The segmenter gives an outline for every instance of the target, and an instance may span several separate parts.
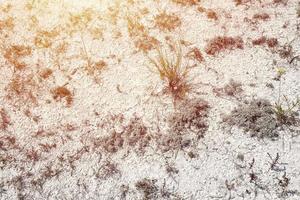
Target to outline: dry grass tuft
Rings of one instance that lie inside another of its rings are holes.
[[[0,33],[4,30],[12,31],[14,29],[15,25],[13,17],[8,17],[7,19],[1,20],[0,21]]]
[[[154,49],[158,44],[159,43],[158,40],[151,36],[150,36],[148,31],[146,27],[141,23],[139,18],[135,16],[128,16],[127,19],[127,27],[129,35],[133,40],[136,48],[140,50],[140,51],[147,52],[150,50]]]
[[[204,62],[205,59],[204,59],[203,55],[200,50],[196,47],[194,48],[190,51],[188,52],[187,57],[188,57],[199,62],[200,63]]]
[[[255,46],[260,45],[264,45],[266,44],[269,48],[273,48],[277,46],[278,44],[278,40],[275,38],[268,38],[264,36],[261,37],[253,40],[252,39],[252,44]]]
[[[62,87],[57,87],[52,90],[51,92],[53,96],[53,98],[57,101],[61,100],[62,99],[66,99],[67,106],[70,107],[73,102],[73,95],[70,90],[65,87],[61,86]]]
[[[173,14],[167,14],[166,12],[162,12],[162,13],[156,16],[155,19],[155,24],[160,30],[165,31],[171,31],[175,29],[181,25],[181,21],[179,17],[177,15]]]
[[[175,51],[173,55],[169,56],[168,57],[167,53],[158,48],[157,51],[157,57],[154,59],[149,57],[149,59],[151,63],[154,67],[156,72],[159,73],[161,79],[167,82],[165,89],[165,92],[171,94],[175,104],[177,100],[181,100],[185,98],[187,94],[187,93],[191,91],[192,87],[188,80],[189,76],[189,73],[191,68],[187,66],[183,66],[182,62],[183,54],[182,56],[182,51],[180,46],[178,46],[173,50]]]
[[[26,63],[22,62],[21,59],[32,54],[32,48],[28,46],[20,45],[12,45],[12,46],[6,49],[4,54],[4,58],[16,68],[14,69],[19,69],[17,70],[23,69],[26,67]]]
[[[36,104],[37,104],[37,91],[39,90],[39,86],[33,75],[29,75],[23,76],[19,75],[15,75],[11,80],[9,84],[7,85],[5,89],[7,93],[6,97],[13,105],[17,106],[24,105],[28,105],[29,103]]]
[[[51,31],[39,31],[34,39],[34,43],[36,47],[41,48],[50,48],[52,45],[54,40],[59,34],[58,30],[55,30],[55,29]]]

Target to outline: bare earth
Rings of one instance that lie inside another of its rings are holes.
[[[82,200],[103,199],[170,199],[211,200],[215,199],[300,200],[300,190],[300,0],[103,0],[75,1],[69,0],[0,0],[0,200],[78,199]],[[174,66],[180,58],[179,69],[172,71],[159,71],[159,66]]]

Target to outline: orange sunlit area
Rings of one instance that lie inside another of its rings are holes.
[[[249,199],[300,200],[300,117],[300,70],[300,2],[292,0],[114,0],[0,0],[0,200],[52,200],[56,199],[77,200],[108,199],[125,200],[174,200]]]

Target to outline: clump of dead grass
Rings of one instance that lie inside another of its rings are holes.
[[[5,88],[6,93],[7,91],[6,97],[12,104],[16,106],[27,105],[30,103],[33,105],[37,104],[37,94],[40,88],[35,77],[31,74],[23,76],[17,74],[13,76],[13,77],[6,87]]]
[[[253,40],[252,39],[252,44],[255,46],[260,45],[264,45],[266,44],[269,48],[273,48],[277,46],[278,44],[278,40],[275,38],[268,38],[264,36],[261,37]]]
[[[25,68],[26,67],[26,63],[22,61],[22,57],[23,58],[32,54],[32,48],[28,46],[22,45],[13,45],[11,46],[5,50],[4,57],[8,62],[14,66],[14,69],[20,70]]]
[[[140,51],[147,52],[152,49],[156,47],[157,47],[158,43],[159,43],[158,40],[151,36],[150,35],[148,30],[140,21],[139,17],[135,16],[128,16],[127,19],[127,26],[129,35],[133,40],[136,48],[140,50]]]
[[[41,48],[50,48],[52,46],[55,39],[59,34],[58,30],[54,29],[50,31],[41,30],[43,31],[38,31],[34,39],[34,43],[36,47]]]
[[[0,33],[5,30],[10,31],[12,31],[14,29],[15,25],[13,17],[9,17],[3,20],[0,20]]]
[[[57,101],[61,101],[59,100],[65,99],[66,101],[67,106],[70,107],[73,102],[73,95],[71,91],[65,87],[64,86],[60,86],[55,88],[51,91],[51,92],[53,96],[53,98]]]
[[[212,19],[216,21],[217,20],[219,19],[218,15],[215,11],[211,9],[207,9],[201,6],[199,6],[197,10],[201,13],[205,13],[208,19]]]
[[[200,50],[196,47],[192,49],[188,52],[187,57],[192,59],[195,60],[200,63],[204,62],[204,60],[205,60],[203,55]]]
[[[211,40],[210,40],[206,47],[205,51],[207,54],[215,56],[216,55],[226,50],[243,49],[244,47],[244,43],[241,37],[230,37],[222,36],[224,37],[219,36],[215,38]]]
[[[181,25],[181,21],[179,17],[177,15],[173,14],[168,14],[165,12],[163,12],[161,13],[154,18],[156,19],[154,19],[156,27],[163,31],[171,31],[175,29]]]

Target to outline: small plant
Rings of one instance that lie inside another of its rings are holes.
[[[287,96],[284,95],[284,102],[287,104],[284,106],[282,101],[278,102],[275,103],[274,107],[274,111],[276,115],[277,120],[281,123],[284,124],[292,122],[291,120],[293,119],[295,114],[295,110],[299,109],[300,107],[300,98],[298,97],[297,96],[296,100],[291,102],[287,97]]]
[[[155,23],[158,28],[163,31],[171,31],[175,29],[181,25],[181,21],[179,17],[177,15],[173,14],[167,14],[166,12],[162,12],[162,13],[156,16],[155,19]]]
[[[100,179],[106,180],[107,179],[115,176],[116,175],[121,175],[121,173],[119,169],[118,168],[117,164],[112,162],[108,160],[99,168],[99,169],[96,174],[96,177]]]
[[[287,71],[283,68],[277,68],[277,75],[276,79],[279,80],[278,97],[277,103],[276,101],[274,105],[274,110],[277,120],[282,124],[292,123],[295,114],[295,110],[299,109],[300,107],[300,98],[298,97],[297,96],[296,100],[291,102],[286,95],[282,95],[282,77],[286,72]],[[282,96],[284,100],[284,102],[282,101]],[[285,102],[286,105],[284,105],[284,103]]]
[[[26,63],[22,61],[23,58],[32,54],[32,48],[28,46],[20,45],[13,45],[11,46],[5,50],[4,57],[9,63],[13,65],[15,70],[20,70],[25,68],[26,67]]]
[[[2,108],[0,108],[0,130],[6,130],[11,123],[11,121],[6,111]]]
[[[64,98],[66,99],[67,106],[70,107],[73,102],[73,95],[70,90],[69,91],[66,87],[62,86],[61,87],[57,87],[52,90],[51,92],[53,96],[53,98],[57,101],[58,101]]]
[[[153,180],[145,178],[145,179],[138,181],[135,185],[136,189],[142,193],[143,195],[143,199],[157,199],[158,197],[159,189],[157,185],[156,184],[157,180]]]
[[[133,40],[134,42],[135,47],[139,50],[144,52],[148,52],[150,50],[154,49],[158,44],[158,40],[153,37],[149,35],[149,31],[148,30],[140,21],[139,17],[134,16],[128,16],[127,19],[127,27],[129,35]]]
[[[224,36],[224,37],[219,36],[210,40],[206,47],[205,52],[209,55],[215,56],[216,55],[226,50],[243,49],[244,47],[244,43],[241,37],[228,37]]]
[[[149,57],[151,64],[155,67],[155,71],[159,74],[161,79],[168,83],[167,84],[165,88],[166,92],[172,95],[175,104],[177,100],[181,100],[185,98],[187,93],[192,89],[192,87],[188,80],[189,73],[191,68],[187,66],[183,66],[182,61],[183,56],[182,54],[182,50],[180,46],[178,46],[174,48],[175,52],[173,56],[168,56],[167,53],[162,51],[162,49],[157,48],[157,57],[154,59]]]
[[[278,136],[277,127],[279,126],[275,117],[275,116],[272,104],[268,100],[262,99],[255,99],[251,101],[246,101],[241,104],[236,108],[228,115],[223,117],[223,121],[231,126],[236,126],[243,129],[245,132],[249,133],[251,137],[264,138],[276,139]]]

